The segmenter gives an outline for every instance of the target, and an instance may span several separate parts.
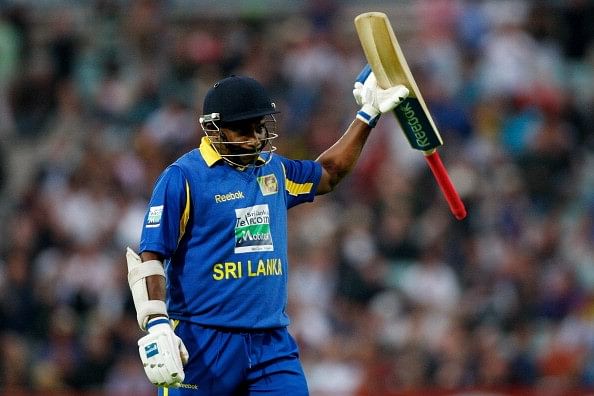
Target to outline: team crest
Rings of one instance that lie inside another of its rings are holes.
[[[275,175],[273,174],[265,175],[257,178],[262,194],[265,196],[277,193],[278,191],[278,183]]]

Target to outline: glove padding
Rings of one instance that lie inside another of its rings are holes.
[[[177,387],[183,383],[185,376],[183,365],[187,363],[189,356],[188,352],[182,341],[174,332],[167,317],[159,317],[150,320],[147,325],[148,330],[148,334],[138,340],[139,352],[147,377],[154,384],[158,386]]]
[[[354,85],[353,94],[358,105],[362,106],[356,117],[374,128],[381,114],[391,111],[405,99],[409,94],[409,90],[403,85],[399,85],[385,89],[378,86],[376,78],[369,65],[366,65],[357,78]]]

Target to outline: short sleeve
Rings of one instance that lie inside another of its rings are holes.
[[[162,254],[165,258],[169,258],[174,252],[177,246],[180,234],[180,223],[182,219],[183,211],[186,204],[186,180],[181,169],[177,166],[172,165],[165,170],[159,177],[155,184],[145,217],[141,234],[140,251],[150,251]]]
[[[310,202],[314,200],[316,191],[321,178],[322,170],[320,164],[314,161],[308,160],[291,160],[283,157],[282,162],[285,174],[285,191],[287,198],[287,209],[304,202]]]

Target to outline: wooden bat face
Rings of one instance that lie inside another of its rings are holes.
[[[394,113],[412,148],[422,151],[447,202],[451,211],[458,220],[464,219],[467,214],[466,209],[449,177],[436,149],[443,144],[441,137],[429,112],[411,72],[386,15],[378,12],[370,12],[359,15],[355,19],[356,29],[367,59],[380,87],[385,88],[401,84],[405,85],[410,91],[409,96],[395,108]]]
[[[379,12],[368,12],[355,17],[355,26],[365,54],[380,87],[385,88],[401,84],[405,85],[411,94],[393,111],[411,146],[415,149],[425,152],[431,152],[436,148],[443,144],[441,137],[424,101],[397,40],[387,16]]]

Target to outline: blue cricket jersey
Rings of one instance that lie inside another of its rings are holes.
[[[235,169],[222,160],[207,138],[203,138],[200,147],[185,154],[163,172],[156,182],[145,219],[141,237],[140,250],[161,253],[165,258],[168,312],[171,318],[185,320],[207,326],[250,329],[262,329],[286,326],[290,323],[285,311],[287,303],[287,209],[304,202],[312,201],[321,176],[321,165],[313,161],[293,160],[274,154],[266,165],[257,168]]]

